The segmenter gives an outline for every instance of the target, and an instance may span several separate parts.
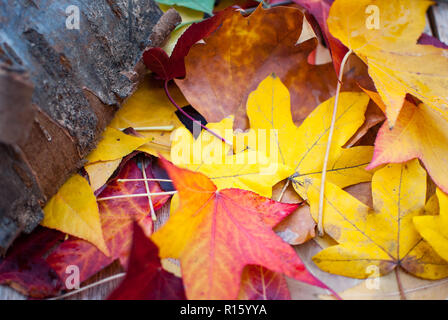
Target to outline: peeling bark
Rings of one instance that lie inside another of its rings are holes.
[[[95,146],[101,133],[123,101],[134,91],[145,69],[140,61],[143,51],[150,46],[160,46],[181,18],[173,9],[163,15],[153,0],[33,0],[0,0],[0,9],[0,251],[4,251],[21,231],[30,232],[43,218],[42,207],[71,174],[83,167],[83,159]],[[80,29],[66,29],[66,8],[70,5],[78,6],[80,13]]]

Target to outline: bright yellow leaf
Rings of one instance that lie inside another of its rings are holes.
[[[135,128],[154,127],[160,126],[173,128],[172,130],[182,126],[175,113],[176,109],[168,99],[163,88],[163,82],[157,81],[147,77],[140,85],[134,94],[126,101],[122,107],[116,114],[109,126],[117,129],[121,129],[129,127]],[[169,160],[171,143],[170,139],[171,131],[159,130],[136,130],[147,139],[146,143],[137,147],[136,149],[156,156],[160,153]],[[189,104],[174,84],[169,86],[170,93],[175,101],[182,107]]]
[[[50,200],[46,205],[44,209],[44,218],[41,223],[44,227],[52,228],[88,241],[95,245],[104,253],[108,256],[109,252],[104,240],[97,203],[92,189],[86,179],[77,174],[69,178],[66,182]]]
[[[120,157],[119,159],[108,161],[101,161],[86,165],[84,168],[87,172],[89,176],[90,184],[93,191],[97,190],[105,184],[120,164],[122,160]]]
[[[368,168],[373,168],[386,163],[401,163],[418,157],[423,163],[433,181],[444,191],[448,193],[448,168],[446,164],[448,160],[448,122],[440,116],[437,111],[423,104],[416,105],[406,100],[400,112],[400,116],[392,129],[386,123],[379,129],[375,144],[375,148],[372,161]],[[384,108],[381,99],[377,93],[365,90],[380,108]]]
[[[384,1],[362,0],[355,1],[349,0],[336,0],[331,7],[328,21],[330,33],[351,49],[368,64],[369,72],[381,97],[387,106],[386,112],[390,125],[394,125],[404,101],[406,93],[412,94],[427,105],[436,110],[446,119],[448,119],[448,97],[446,93],[448,89],[448,50],[428,45],[418,45],[417,41],[425,27],[425,12],[433,2],[425,0],[392,0]]]
[[[208,132],[203,130],[196,140],[187,128],[179,128],[173,134],[173,143],[171,151],[171,158],[174,164],[181,167],[207,175],[213,182],[219,190],[227,188],[238,188],[252,191],[269,198],[272,194],[272,187],[277,182],[286,178],[289,174],[289,170],[286,166],[272,161],[263,154],[253,150],[247,150],[234,154],[229,154],[231,151],[231,146],[224,143]],[[220,123],[209,123],[207,127],[231,142],[234,136],[233,131],[233,117],[223,119]]]
[[[111,127],[107,127],[102,135],[102,139],[97,146],[87,157],[88,162],[92,163],[100,161],[107,161],[120,159],[125,156],[132,152],[147,142],[149,138],[143,137],[139,137],[127,134],[121,131]]]
[[[251,132],[255,132],[259,141],[265,139],[260,137],[260,133],[267,132],[268,140],[273,142],[267,144],[269,148],[249,143],[249,146],[267,154],[269,159],[276,159],[291,169],[290,176],[294,187],[302,198],[307,198],[304,186],[306,180],[312,178],[319,178],[321,174],[333,109],[334,97],[328,100],[318,106],[305,120],[300,127],[296,127],[292,120],[289,92],[278,77],[272,75],[262,81],[256,90],[250,94],[247,104],[247,112],[250,122]],[[364,122],[364,116],[369,99],[366,94],[357,92],[344,92],[340,94],[339,105],[328,166],[327,179],[342,188],[354,184],[371,180],[371,174],[364,169],[370,161],[373,153],[373,147],[363,146],[347,149],[341,148]]]
[[[438,188],[436,192],[439,203],[440,213],[439,215],[431,215],[414,217],[414,222],[415,226],[420,234],[434,249],[442,258],[448,261],[448,195],[444,193],[440,190]],[[436,214],[433,211],[432,214]]]
[[[431,247],[420,236],[413,224],[413,218],[422,214],[425,208],[426,188],[426,174],[417,159],[403,164],[390,164],[379,170],[374,175],[372,181],[373,209],[371,209],[338,187],[330,183],[326,185],[323,222],[325,232],[340,244],[325,249],[316,255],[312,260],[323,270],[332,273],[357,278],[367,278],[374,271],[381,276],[400,266],[408,272],[419,277],[429,279],[438,279],[448,276],[448,263],[441,259]],[[309,184],[308,194],[311,200],[311,214],[316,220],[318,213],[319,187]]]

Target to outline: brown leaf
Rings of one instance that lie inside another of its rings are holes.
[[[335,73],[331,64],[321,65],[310,65],[307,61],[308,56],[316,47],[318,39],[312,38],[296,46],[297,41],[301,35],[304,15],[299,9],[287,7],[277,7],[266,10],[260,7],[248,17],[244,17],[238,12],[234,12],[224,19],[222,26],[214,33],[205,39],[205,44],[200,43],[193,46],[186,59],[187,77],[183,80],[175,80],[188,101],[210,122],[217,122],[231,114],[235,115],[236,127],[248,128],[245,105],[249,93],[256,89],[257,85],[270,74],[274,72],[288,88],[291,94],[293,119],[298,124],[320,103],[329,98],[334,92],[337,81]]]
[[[309,205],[303,204],[297,208],[294,212],[279,223],[273,230],[285,241],[292,245],[296,245],[301,244],[315,237],[315,223],[311,215]],[[281,202],[288,203],[299,203],[303,201],[299,195],[295,191],[291,184],[289,184],[281,198]],[[273,188],[273,199],[278,199],[286,182],[283,181],[276,184]]]

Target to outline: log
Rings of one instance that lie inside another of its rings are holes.
[[[140,59],[144,50],[151,46],[160,46],[181,19],[176,10],[170,10],[163,14],[153,0],[20,0],[10,1],[2,0],[0,7],[0,253],[4,254],[15,238],[22,232],[30,233],[43,218],[42,208],[68,177],[83,166],[85,157],[95,146],[103,130],[123,102],[135,89],[145,69]],[[66,20],[73,18],[66,13],[67,7],[75,5],[79,10],[79,29],[67,27]]]

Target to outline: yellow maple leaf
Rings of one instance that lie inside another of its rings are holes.
[[[119,159],[107,161],[101,161],[86,165],[84,168],[88,174],[91,187],[94,192],[104,185],[119,166],[122,160],[120,157]]]
[[[203,130],[196,140],[187,128],[179,128],[173,134],[173,142],[171,152],[171,159],[175,165],[197,172],[201,172],[209,177],[217,187],[218,190],[229,188],[238,188],[255,192],[263,196],[268,197],[272,196],[272,188],[277,182],[286,178],[289,174],[289,169],[284,165],[270,161],[265,155],[254,150],[247,150],[233,154],[229,154],[231,151],[231,146],[224,143],[208,132]],[[231,142],[234,137],[233,130],[233,117],[223,119],[220,123],[209,123],[207,127]]]
[[[176,109],[170,102],[165,93],[162,82],[147,77],[141,84],[134,94],[126,101],[122,107],[116,114],[109,126],[117,129],[121,129],[129,127],[137,128],[152,127],[172,127],[171,131],[182,126],[175,113]],[[171,130],[136,130],[147,139],[144,144],[137,146],[138,150],[157,156],[160,154],[169,159],[171,143],[170,138]],[[188,103],[175,85],[170,85],[169,90],[174,100],[181,106],[189,105]]]
[[[102,139],[97,146],[87,157],[88,163],[94,163],[100,161],[107,161],[119,159],[127,155],[148,141],[148,138],[144,137],[139,137],[127,134],[121,131],[111,127],[107,127],[102,135]]]
[[[96,190],[100,187],[105,184],[120,163],[122,158],[127,155],[136,150],[145,152],[149,154],[157,156],[161,154],[167,158],[170,159],[171,138],[170,138],[172,130],[182,125],[175,113],[176,109],[167,98],[164,90],[160,82],[146,77],[134,94],[128,99],[117,113],[103,134],[103,138],[99,143],[97,147],[87,158],[89,162],[85,167],[90,179],[92,189]],[[182,105],[188,104],[183,97],[178,88],[173,85],[170,88],[172,96]],[[134,128],[143,136],[137,137],[123,133],[122,130],[129,127]],[[157,127],[166,129],[162,130],[148,129]]]
[[[95,245],[105,254],[109,256],[109,251],[104,240],[97,203],[93,191],[86,179],[77,174],[69,178],[66,182],[44,207],[44,218],[40,224],[46,227],[52,228],[88,241]]]
[[[255,145],[249,142],[249,146],[267,154],[268,158],[278,159],[280,163],[290,168],[290,178],[296,190],[303,199],[307,198],[303,185],[307,179],[320,177],[322,170],[333,108],[334,98],[329,99],[318,106],[305,120],[298,128],[292,121],[289,92],[278,77],[271,75],[261,82],[257,89],[249,95],[247,106],[247,113],[249,118],[251,131],[257,135],[260,141],[259,133],[268,132],[274,135],[273,139],[269,138],[274,144],[269,145],[269,149]],[[339,105],[328,166],[327,179],[342,188],[354,184],[371,180],[371,174],[364,169],[372,158],[373,148],[369,146],[360,146],[347,149],[341,148],[364,122],[364,116],[369,99],[366,94],[357,92],[342,92],[339,98]],[[271,153],[278,152],[277,156]]]
[[[394,127],[390,129],[385,123],[380,129],[376,138],[374,153],[371,164],[366,168],[374,168],[386,163],[401,163],[418,157],[424,165],[432,179],[443,191],[448,192],[448,170],[446,163],[448,160],[448,150],[446,147],[448,144],[448,122],[440,116],[437,111],[422,103],[417,106],[406,100],[400,112],[400,115]],[[365,90],[380,108],[384,110],[385,106],[377,93]]]
[[[326,248],[313,257],[313,261],[324,271],[340,275],[357,278],[368,278],[373,271],[379,275],[384,275],[399,267],[416,276],[428,279],[438,279],[448,276],[448,263],[438,256],[434,250],[422,239],[413,224],[413,218],[424,213],[426,193],[426,173],[416,159],[403,164],[390,164],[374,173],[372,181],[373,210],[335,185],[328,183],[326,189],[323,220],[325,232],[338,242],[338,245]],[[315,185],[309,184],[308,194],[311,199],[311,213],[316,220],[318,212],[317,203],[319,196],[319,190]]]
[[[433,248],[442,258],[448,261],[448,196],[439,189],[437,189],[436,192],[439,203],[440,213],[439,215],[434,215],[438,212],[433,208],[430,212],[431,215],[414,217],[414,225],[420,234]]]
[[[328,24],[331,34],[356,53],[369,66],[369,73],[381,97],[387,106],[386,112],[390,125],[394,125],[404,101],[406,93],[411,94],[439,112],[444,118],[448,120],[448,97],[446,93],[448,89],[448,50],[428,45],[418,45],[417,41],[425,28],[425,12],[433,2],[425,0],[393,0],[383,1],[361,0],[357,1],[347,0],[336,0],[331,7],[328,20]]]

